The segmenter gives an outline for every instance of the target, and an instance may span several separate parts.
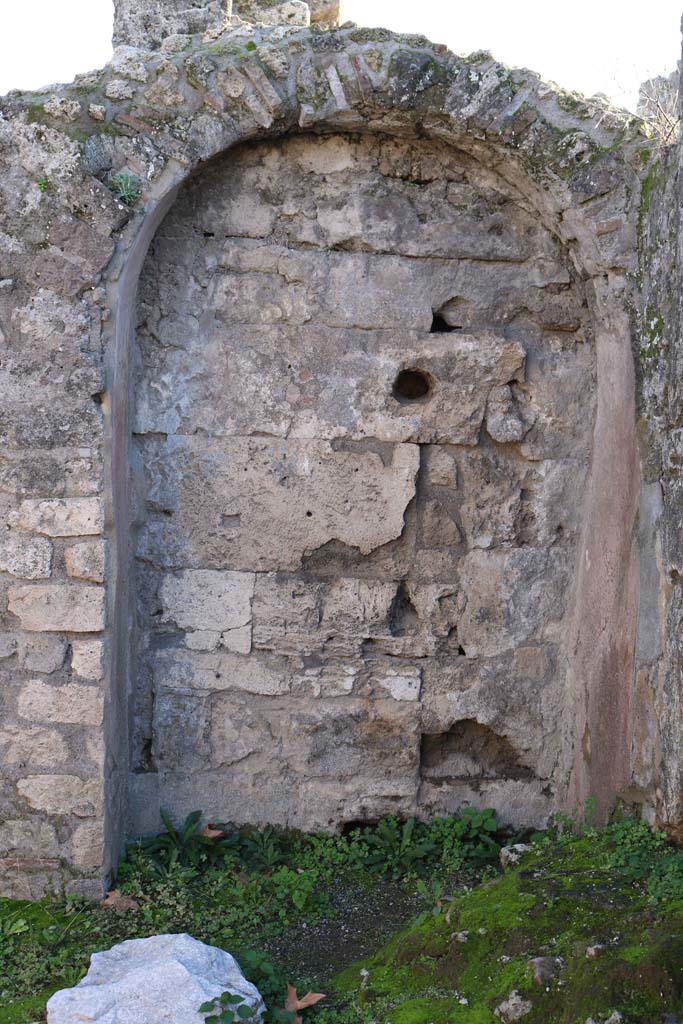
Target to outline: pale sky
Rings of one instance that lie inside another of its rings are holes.
[[[590,94],[602,91],[618,104],[634,108],[639,82],[648,77],[673,70],[680,55],[679,21],[683,10],[683,0],[647,0],[627,6],[622,0],[568,0],[561,4],[538,0],[405,0],[342,0],[344,19],[367,25],[423,34],[462,55],[483,48],[508,65],[529,67],[566,88]],[[35,88],[72,79],[75,74],[100,67],[109,59],[113,0],[0,0],[0,96],[13,88]]]

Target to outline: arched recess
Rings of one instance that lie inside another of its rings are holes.
[[[346,55],[354,71],[351,85],[338,72],[341,60],[327,52],[306,52],[286,81],[268,79],[266,72],[277,64],[272,58],[265,69],[254,61],[244,77],[244,89],[256,88],[266,113],[260,125],[254,123],[252,103],[243,125],[233,118],[209,131],[197,116],[195,138],[184,147],[194,158],[182,167],[171,158],[148,192],[145,220],[132,226],[119,251],[120,276],[109,285],[116,316],[111,356],[113,388],[111,437],[112,495],[116,530],[112,680],[122,714],[111,718],[109,745],[114,770],[110,777],[112,821],[123,821],[127,743],[121,723],[127,712],[131,626],[131,519],[138,515],[130,485],[130,358],[138,277],[149,243],[176,198],[181,185],[196,168],[244,140],[283,137],[300,128],[319,133],[382,133],[400,138],[434,139],[457,149],[495,173],[520,195],[548,232],[566,246],[588,293],[594,333],[597,385],[590,469],[584,496],[571,613],[567,621],[563,652],[568,666],[557,804],[576,810],[590,794],[598,797],[601,814],[629,784],[631,689],[636,592],[632,537],[637,504],[637,473],[633,376],[626,276],[633,257],[629,243],[635,175],[610,155],[600,129],[590,136],[585,121],[564,117],[564,131],[548,130],[548,104],[556,100],[533,79],[521,83],[490,61],[478,70],[419,44],[414,50],[387,36],[372,51],[386,51],[381,61],[346,38]],[[224,65],[216,74],[216,107],[225,103],[224,80],[244,72]],[[154,809],[156,797],[140,788],[137,801]],[[311,89],[319,99],[311,104]]]

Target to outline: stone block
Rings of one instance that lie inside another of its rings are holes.
[[[199,5],[189,4],[184,0],[165,0],[164,5],[148,0],[115,0],[113,44],[116,48],[126,46],[135,47],[145,51],[158,49],[167,36],[180,34],[189,35],[210,31],[219,32],[225,27],[232,7],[230,0],[205,0]]]
[[[15,852],[24,853],[30,851],[33,856],[42,857],[53,857],[59,855],[59,844],[55,830],[50,824],[44,821],[33,819],[23,819],[21,820],[7,820],[0,823],[0,856],[6,856]]]
[[[397,583],[390,582],[344,578],[323,583],[306,581],[278,574],[258,574],[254,604],[254,647],[292,654],[313,653],[324,649],[330,654],[353,653],[359,651],[364,641],[371,637],[390,637],[390,619],[397,592]]]
[[[97,780],[84,780],[74,775],[62,774],[34,775],[18,780],[17,789],[20,795],[25,798],[33,809],[43,811],[49,814],[72,814],[80,818],[94,817],[100,812],[102,800],[101,782]]]
[[[289,692],[291,684],[291,669],[286,659],[259,652],[247,658],[223,651],[203,652],[185,651],[181,649],[168,648],[159,652],[154,659],[153,668],[155,687],[158,692],[162,687],[181,690],[234,690],[263,695],[279,695]]]
[[[105,625],[105,591],[101,587],[64,584],[36,585],[10,589],[8,597],[8,607],[10,612],[17,616],[23,629],[40,632],[45,631],[88,633],[101,631]]]
[[[225,289],[224,306],[232,310],[236,323],[219,323],[224,307],[216,310],[216,324],[207,341],[211,349],[227,350],[234,372],[226,382],[216,378],[199,391],[196,376],[170,356],[163,357],[167,373],[162,385],[152,380],[141,382],[136,432],[174,432],[182,422],[197,422],[214,436],[264,431],[302,441],[371,438],[393,443],[443,443],[476,445],[485,416],[489,391],[524,379],[526,350],[521,342],[487,331],[441,335],[396,327],[395,331],[359,329],[353,326],[324,330],[320,325],[303,323],[296,331],[290,320],[275,327],[249,325],[246,312],[239,314],[234,307],[238,295],[243,303],[263,308],[272,296],[245,293],[244,278],[269,279],[282,260],[274,255],[272,273],[238,274],[232,290]],[[429,390],[416,400],[401,395],[396,386],[399,374],[407,369],[423,373]],[[174,331],[166,327],[169,347],[188,332],[182,321]],[[264,348],[267,337],[275,351],[267,357],[273,368],[263,375]],[[531,417],[525,411],[520,437],[528,433]],[[258,388],[243,385],[258,375]],[[199,343],[184,342],[192,350]]]
[[[216,631],[223,635],[242,630],[251,623],[252,613],[251,609],[255,578],[253,573],[210,570],[187,570],[182,572],[164,577],[160,589],[164,621],[170,621],[182,628],[203,631]]]
[[[101,725],[103,712],[103,697],[99,688],[92,686],[84,686],[73,684],[54,686],[34,680],[25,684],[18,698],[19,714],[30,721],[67,724]]]
[[[23,723],[19,725],[7,726],[0,730],[0,763],[7,765],[21,765],[32,768],[44,768],[61,767],[73,759],[64,737],[55,729],[42,728]]]
[[[66,897],[79,896],[90,902],[97,902],[102,900],[105,895],[106,889],[104,882],[107,879],[87,877],[71,878],[64,888]]]
[[[95,497],[82,498],[38,499],[25,499],[21,504],[18,517],[18,525],[23,529],[45,534],[52,537],[66,537],[102,534],[104,526],[104,516],[102,499]]]
[[[34,635],[20,636],[18,647],[20,660],[23,668],[28,671],[48,674],[56,671],[63,666],[66,650],[66,641],[57,635]]]
[[[400,444],[392,447],[386,464],[375,451],[337,451],[326,441],[283,441],[267,438],[227,439],[219,443],[195,437],[177,437],[157,452],[144,454],[150,490],[165,508],[177,510],[159,528],[143,529],[137,553],[162,565],[182,565],[198,557],[245,571],[284,570],[299,568],[305,555],[335,540],[366,554],[402,535],[405,511],[414,496],[419,459],[418,445]],[[170,456],[174,464],[172,481],[162,466]],[[215,524],[207,536],[206,521]]]
[[[257,24],[301,26],[306,27],[310,24],[311,16],[308,4],[299,0],[237,0],[233,12],[246,21]]]
[[[398,786],[402,780],[415,778],[418,767],[419,744],[418,723],[410,702],[389,699],[361,700],[352,697],[323,699],[314,702],[298,699],[287,702],[277,698],[245,699],[233,694],[215,694],[211,722],[211,767],[234,770],[248,759],[252,772],[261,777],[262,772],[277,775],[292,774],[302,781],[307,778],[355,779],[360,789],[387,772]]]
[[[18,648],[18,638],[16,634],[12,633],[0,633],[0,660],[12,657],[16,652]]]
[[[72,645],[72,669],[75,674],[83,679],[96,680],[101,680],[103,675],[104,642],[100,640],[73,640]]]
[[[127,834],[136,836],[157,835],[162,825],[160,814],[159,774],[156,771],[129,773],[128,780]]]
[[[381,666],[371,669],[366,685],[373,696],[384,697],[388,696],[397,701],[419,701],[421,686],[421,669],[417,666],[411,665],[396,666]]]
[[[71,577],[82,580],[97,583],[104,583],[105,565],[105,542],[100,540],[80,543],[67,548],[65,552],[65,559],[67,574]]]
[[[38,900],[47,895],[59,890],[62,879],[62,862],[59,858],[39,857],[16,854],[6,858],[0,858],[0,896],[16,900]]]
[[[35,538],[15,533],[11,533],[0,538],[0,571],[8,572],[13,576],[25,579],[45,579],[50,577],[52,560],[52,543],[45,538]]]
[[[209,764],[209,747],[208,736],[211,718],[211,707],[206,693],[175,691],[165,688],[156,694],[153,716],[153,751],[156,764],[159,768],[192,771],[200,770]]]
[[[95,870],[103,864],[104,844],[104,823],[100,820],[82,823],[72,832],[70,847],[70,863],[75,867],[82,870]]]

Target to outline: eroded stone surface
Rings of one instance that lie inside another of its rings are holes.
[[[115,0],[113,43],[115,47],[130,46],[147,50],[159,48],[166,37],[181,34],[185,35],[213,30],[218,31],[225,26],[231,7],[231,0],[165,0],[161,3],[156,0]]]
[[[230,790],[248,790],[248,817],[318,828],[395,809],[439,813],[484,798],[517,820],[543,821],[559,753],[563,666],[558,659],[580,518],[567,504],[583,488],[593,413],[591,328],[582,287],[562,250],[508,186],[444,146],[338,135],[248,146],[217,163],[185,190],[153,242],[140,285],[135,437],[147,512],[137,537],[139,625],[144,640],[138,667],[136,746],[139,768],[158,771],[162,801],[180,810],[192,803],[246,821]]]

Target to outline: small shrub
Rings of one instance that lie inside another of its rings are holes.
[[[268,825],[261,830],[251,829],[241,837],[240,854],[242,860],[253,869],[269,871],[285,863],[287,856],[285,840],[272,825]]]
[[[666,849],[666,838],[664,833],[652,830],[645,822],[626,819],[609,827],[614,843],[614,849],[609,857],[608,866],[619,870],[633,880],[643,879],[648,875],[657,859]]]
[[[363,831],[363,837],[368,849],[365,859],[365,866],[371,872],[381,873],[396,879],[412,874],[423,873],[436,856],[437,848],[426,827],[417,822],[414,817],[401,824],[396,817],[390,816],[381,820],[375,829]]]
[[[494,811],[490,808],[481,810],[466,808],[457,815],[435,820],[429,825],[429,833],[441,851],[441,863],[447,870],[458,870],[468,866],[479,869],[498,860],[501,844],[499,837],[501,830]]]
[[[155,837],[139,841],[138,849],[160,875],[166,874],[176,865],[197,870],[201,867],[223,863],[235,857],[239,849],[239,835],[225,833],[221,830],[201,829],[202,811],[195,811],[188,815],[180,829],[176,829],[168,812],[162,809],[161,816],[166,831]]]

